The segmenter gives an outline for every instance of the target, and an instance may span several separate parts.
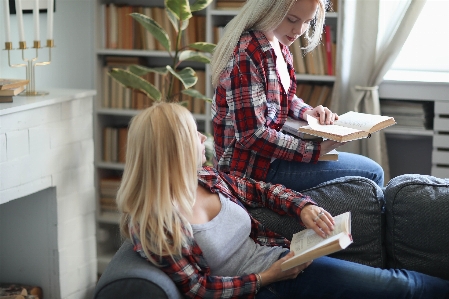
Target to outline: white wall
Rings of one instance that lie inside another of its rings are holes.
[[[52,63],[47,66],[40,66],[36,68],[36,90],[38,91],[50,88],[70,88],[93,89],[95,85],[94,76],[95,57],[94,52],[94,35],[95,27],[94,14],[95,0],[56,0],[53,29],[55,46],[52,50]],[[3,1],[0,9],[0,78],[26,78],[25,68],[11,68],[8,64],[8,55],[5,49],[4,10]],[[33,46],[33,19],[32,14],[24,14],[25,39],[28,47]],[[18,28],[16,15],[11,15],[11,35],[14,48],[18,48]],[[46,27],[47,13],[40,13],[40,29],[41,45],[46,45]],[[11,64],[22,63],[22,50],[13,50],[11,54]],[[39,52],[39,61],[48,59],[48,48],[41,48]],[[33,58],[36,50],[30,49],[25,51],[26,58]]]

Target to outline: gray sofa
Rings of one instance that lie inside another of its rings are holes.
[[[346,249],[330,256],[381,268],[403,268],[417,271],[449,280],[449,179],[439,179],[431,176],[417,175],[403,175],[392,179],[383,190],[369,180],[361,177],[346,177],[327,182],[302,192],[311,196],[316,202],[334,215],[350,210],[352,217],[352,234],[354,242]],[[161,271],[137,255],[129,242],[125,241],[114,257],[97,283],[94,298],[98,299],[111,298],[183,298],[172,281]],[[280,216],[266,209],[251,209],[251,214],[269,228],[289,238],[296,232],[302,229],[292,218]]]

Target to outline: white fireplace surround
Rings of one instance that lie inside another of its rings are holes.
[[[13,103],[0,103],[0,282],[21,283],[39,285],[43,288],[45,299],[71,299],[92,298],[92,292],[97,280],[97,268],[95,226],[95,209],[93,120],[92,111],[95,91],[87,90],[50,90],[50,95],[39,97],[15,96]]]

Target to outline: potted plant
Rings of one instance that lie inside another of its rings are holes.
[[[165,7],[165,11],[176,32],[174,51],[171,51],[172,47],[168,33],[154,20],[150,17],[139,13],[131,13],[131,17],[138,22],[153,35],[157,42],[159,42],[167,52],[172,62],[164,67],[158,67],[152,68],[140,65],[133,65],[125,69],[114,68],[109,72],[110,76],[128,88],[140,91],[156,102],[162,101],[171,102],[177,102],[185,106],[186,104],[178,90],[174,90],[174,80],[180,80],[182,88],[181,93],[188,96],[211,102],[211,99],[192,88],[196,85],[198,78],[194,69],[190,67],[181,67],[180,63],[188,61],[198,62],[206,64],[210,63],[210,55],[215,48],[215,44],[203,42],[195,42],[183,47],[181,44],[182,37],[186,30],[192,17],[192,12],[199,11],[204,9],[214,0],[197,0],[191,5],[188,0],[164,0]],[[166,84],[164,90],[159,90],[151,83],[141,77],[150,72],[153,72],[161,75]],[[207,133],[206,154],[207,160],[206,164],[211,165],[211,160],[213,156],[213,137]]]
[[[132,89],[138,90],[157,102],[161,101],[174,102],[185,104],[182,100],[178,90],[174,90],[174,81],[178,80],[182,83],[182,87],[181,93],[191,97],[200,99],[211,102],[211,99],[192,88],[197,82],[198,78],[193,68],[189,67],[180,67],[181,62],[192,61],[206,64],[210,62],[210,55],[215,48],[215,44],[203,42],[197,42],[190,44],[185,47],[181,46],[182,37],[186,30],[192,17],[192,12],[199,11],[206,8],[213,0],[197,0],[191,5],[188,0],[164,0],[165,6],[165,11],[176,32],[174,50],[175,51],[171,51],[172,47],[168,33],[155,21],[151,17],[138,13],[132,13],[131,16],[153,35],[157,42],[159,42],[167,52],[172,62],[164,67],[158,67],[152,68],[140,65],[133,65],[125,69],[113,68],[109,74],[116,80],[125,86]],[[151,83],[141,77],[150,72],[153,72],[161,75],[166,82],[164,90],[159,90]]]

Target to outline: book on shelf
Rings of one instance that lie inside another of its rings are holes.
[[[324,52],[323,50],[324,55],[326,68],[326,74],[332,76],[334,75],[333,62],[332,47],[331,26],[327,25],[324,26],[323,38],[323,42]]]
[[[215,4],[215,7],[218,9],[227,9],[240,8],[245,4],[246,0],[217,0]]]
[[[14,89],[19,87],[26,86],[29,82],[29,80],[17,79],[4,79],[0,78],[0,91]]]
[[[434,109],[432,103],[427,101],[416,101],[394,100],[388,100],[382,99],[380,103],[381,109],[381,113],[385,115],[389,115],[393,117],[397,123],[397,125],[406,128],[428,130],[433,129]]]
[[[329,107],[331,102],[333,86],[327,84],[301,83],[297,85],[296,95],[309,105],[313,107],[320,105],[324,106]]]
[[[0,103],[9,103],[13,102],[13,96],[0,96]]]
[[[344,213],[333,217],[335,221],[334,230],[330,236],[323,238],[317,234],[311,229],[305,229],[293,235],[290,247],[290,250],[294,252],[294,256],[281,264],[281,269],[284,271],[294,267],[305,263],[322,256],[328,255],[347,248],[353,242],[351,232],[351,212],[346,212]]]
[[[302,53],[301,45],[300,40],[298,37],[292,44],[289,49],[292,55],[293,63],[294,68],[296,73],[301,74],[306,74],[307,72],[306,67]]]
[[[120,186],[121,178],[120,176],[113,176],[109,177],[105,177],[100,179],[100,197],[99,201],[101,210],[106,211],[117,212],[117,208],[116,199],[117,192]]]
[[[299,133],[299,128],[302,126],[307,126],[308,124],[306,121],[302,120],[298,120],[288,117],[282,129],[284,132],[297,137],[304,140],[312,140],[321,141],[324,139],[312,135],[300,132]],[[337,161],[338,159],[338,151],[334,150],[320,156],[319,161]]]
[[[143,109],[150,106],[153,101],[143,93],[128,88],[121,84],[116,80],[109,76],[109,72],[114,68],[121,68],[125,69],[132,65],[140,65],[144,63],[141,58],[132,56],[128,57],[118,56],[107,56],[105,59],[105,65],[102,71],[103,74],[102,79],[102,108],[127,109]],[[144,79],[154,84],[154,73],[148,73],[142,76]],[[162,86],[154,85],[159,89],[163,88]]]
[[[40,286],[32,285],[28,285],[16,283],[0,283],[0,299],[6,298],[9,299],[20,299],[31,298],[30,295],[35,296],[32,298],[38,299],[43,299],[43,291]]]
[[[0,96],[14,96],[19,94],[25,90],[25,85],[23,85],[12,89],[8,89],[0,90]]]
[[[126,147],[128,132],[128,127],[103,127],[103,162],[125,163],[126,151]]]
[[[340,142],[345,142],[363,138],[367,138],[371,136],[371,134],[390,126],[396,124],[395,119],[389,116],[376,115],[350,111],[339,116],[338,120],[334,121],[334,124],[330,125],[320,125],[317,119],[308,115],[307,119],[308,125],[306,126],[302,126],[298,129],[300,132]]]

